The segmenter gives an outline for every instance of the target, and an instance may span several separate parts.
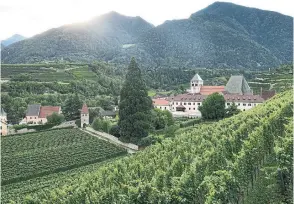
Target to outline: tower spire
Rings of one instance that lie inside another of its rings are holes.
[[[191,86],[190,91],[192,93],[200,93],[201,88],[203,85],[203,81],[202,79],[198,74],[197,72],[191,80],[190,83],[190,88]]]

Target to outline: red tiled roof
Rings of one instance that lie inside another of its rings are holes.
[[[203,95],[209,95],[213,93],[217,92],[219,93],[224,91],[225,90],[225,86],[202,86],[200,90],[200,94]]]
[[[204,100],[207,96],[205,95],[195,94],[189,93],[185,93],[187,94],[183,94],[177,95],[172,98],[171,99],[171,100],[176,101],[191,101],[200,102]]]
[[[264,102],[264,99],[259,95],[247,95],[232,94],[228,94],[224,95],[224,97],[227,102],[234,102],[236,103],[241,102],[256,103],[260,103]]]
[[[40,109],[39,118],[46,118],[48,116],[52,115],[54,112],[59,113],[61,108],[60,106],[41,106]]]
[[[152,99],[154,105],[164,106],[168,106],[169,105],[169,101],[164,99]]]
[[[81,110],[81,113],[84,114],[88,114],[89,113],[88,108],[86,104],[83,104],[83,106]]]
[[[261,103],[265,100],[259,95],[248,95],[230,94],[225,94],[224,97],[227,102],[236,102],[234,103],[241,102],[246,102],[257,103]],[[177,95],[170,99],[173,101],[181,101],[190,102],[188,101],[195,102],[201,102],[205,100],[208,96],[207,95],[203,95],[195,94],[187,93],[189,94],[183,94]]]

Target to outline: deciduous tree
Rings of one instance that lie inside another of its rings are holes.
[[[80,110],[82,107],[83,102],[82,101],[77,94],[73,95],[69,95],[69,96],[66,100],[63,107],[62,111],[64,115],[66,120],[74,120],[80,118]]]
[[[209,95],[198,109],[201,112],[203,119],[219,119],[224,118],[225,114],[225,100],[223,96],[221,94],[217,93],[212,93],[214,94]]]
[[[60,125],[64,120],[64,116],[61,114],[55,113],[55,111],[52,115],[48,116],[47,117],[47,124],[58,125]]]

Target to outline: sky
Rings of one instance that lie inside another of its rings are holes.
[[[20,34],[26,37],[30,37],[37,34],[45,31],[49,29],[59,27],[63,25],[68,24],[87,21],[96,16],[98,16],[111,11],[115,11],[121,14],[129,16],[141,16],[142,18],[156,26],[167,20],[180,19],[188,18],[193,13],[202,9],[216,1],[214,0],[102,0],[18,0],[0,0],[0,23],[1,27],[0,34],[0,40],[6,39],[14,34]],[[222,0],[223,1],[230,2],[241,5],[251,7],[274,11],[287,15],[294,16],[294,11],[290,0],[230,0],[232,1]]]

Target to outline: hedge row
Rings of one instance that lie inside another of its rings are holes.
[[[180,125],[180,128],[182,128],[190,126],[195,126],[193,125],[197,124],[201,123],[202,120],[199,118],[191,120],[190,120],[186,122],[182,122]]]

